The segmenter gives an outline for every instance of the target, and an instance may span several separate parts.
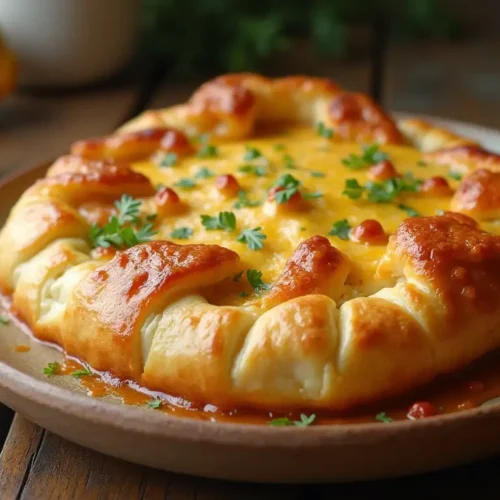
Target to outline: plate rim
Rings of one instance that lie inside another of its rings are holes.
[[[479,424],[484,420],[500,415],[500,405],[488,405],[424,419],[394,421],[387,425],[380,422],[352,423],[310,426],[304,428],[293,426],[277,427],[249,423],[208,421],[190,417],[151,411],[125,404],[115,404],[50,383],[27,374],[0,360],[0,388],[40,405],[81,420],[83,411],[86,419],[124,431],[128,431],[177,440],[226,445],[236,444],[252,448],[307,448],[365,441],[367,436],[390,438],[406,433],[426,432],[430,428],[453,425],[460,427],[465,424]],[[439,116],[399,111],[393,111],[393,116],[398,119],[417,118],[460,129],[464,127],[475,132],[474,139],[480,140],[482,134],[498,138],[500,150],[500,130],[469,122],[444,118]],[[37,165],[6,173],[0,181],[0,190],[21,177],[50,165],[51,161],[46,161]],[[60,351],[59,346],[49,346]]]

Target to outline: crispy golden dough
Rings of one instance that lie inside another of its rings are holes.
[[[143,343],[147,342],[145,336],[154,337],[145,366],[142,381],[149,387],[164,390],[168,388],[169,393],[187,398],[191,401],[208,402],[223,405],[234,403],[231,375],[231,371],[235,358],[241,347],[248,331],[256,319],[256,314],[238,307],[216,306],[207,303],[203,297],[190,295],[170,305],[148,324],[143,334]]]
[[[206,83],[198,88],[187,103],[162,110],[148,111],[121,127],[118,132],[122,134],[160,124],[178,128],[191,135],[209,132],[223,139],[241,139],[251,136],[258,126],[268,126],[273,124],[296,123],[315,124],[321,122],[333,127],[340,138],[365,142],[402,144],[406,141],[392,119],[371,99],[366,95],[343,92],[340,87],[329,80],[299,76],[271,79],[249,73],[224,75]]]
[[[89,230],[87,223],[81,218],[77,212],[61,201],[45,199],[35,200],[14,206],[0,234],[0,287],[9,294],[14,290],[13,274],[16,267],[34,256],[50,243],[59,238],[86,238]]]
[[[390,238],[385,257],[380,265],[379,274],[389,271],[398,276],[404,276],[408,279],[437,294],[447,311],[449,321],[457,325],[464,321],[479,317],[484,320],[483,316],[494,312],[500,299],[500,237],[491,235],[456,218],[445,215],[441,216],[410,218],[404,221]]]
[[[327,406],[326,402],[337,374],[336,358],[339,344],[338,313],[335,302],[326,296],[313,294],[295,298],[274,307],[259,318],[249,332],[232,370],[232,377],[236,393],[234,397],[242,403],[265,407],[306,406]]]
[[[427,157],[436,163],[449,166],[459,173],[466,174],[474,170],[484,168],[493,171],[500,171],[500,155],[486,150],[480,146],[472,144],[473,145],[466,145],[453,147],[449,147],[429,153]]]
[[[331,383],[329,398],[331,407],[341,409],[347,408],[397,394],[404,390],[429,380],[434,375],[433,348],[424,331],[411,315],[407,314],[402,308],[378,297],[355,298],[343,304],[340,310],[340,324],[341,338],[337,356],[337,376]]]
[[[97,200],[102,202],[111,201],[118,198],[125,192],[133,197],[153,196],[155,191],[148,178],[141,174],[132,170],[127,164],[113,163],[106,161],[93,161],[69,156],[61,158],[50,168],[46,177],[38,180],[29,188],[25,192],[20,201],[43,197],[60,200],[73,206],[77,206],[82,203]]]
[[[403,136],[396,125],[382,109],[370,98],[364,94],[348,93],[347,92],[339,95],[333,99],[329,105],[328,111],[329,123],[332,124],[337,135],[346,140],[351,140],[362,143],[377,142],[381,144],[404,144],[405,141]]]
[[[154,241],[134,246],[128,250],[117,252],[111,261],[96,270],[78,284],[67,307],[63,342],[66,350],[71,354],[81,356],[98,369],[111,371],[120,377],[141,377],[144,360],[141,345],[141,328],[149,315],[160,310],[177,296],[219,282],[236,272],[240,257],[233,251],[214,245],[180,245],[163,241]]]
[[[32,330],[35,336],[41,339],[62,345],[59,328],[55,328],[51,322],[48,326],[44,316],[50,315],[51,287],[54,282],[64,274],[70,267],[75,266],[89,259],[90,249],[85,241],[81,239],[61,239],[52,243],[25,263],[19,265],[14,272],[16,285],[12,300],[13,311],[21,316]]]
[[[426,153],[431,153],[444,148],[452,148],[466,146],[477,146],[476,142],[467,138],[455,134],[446,129],[437,127],[437,126],[421,119],[406,119],[398,122],[398,127],[412,144],[420,150]]]
[[[475,171],[463,179],[453,197],[450,206],[451,210],[464,213],[474,217],[480,220],[488,220],[500,218],[500,172],[493,172],[486,169],[482,168]]]
[[[186,135],[179,131],[174,129],[162,127],[156,128],[147,128],[125,134],[100,137],[78,141],[71,146],[71,154],[91,159],[107,159],[135,161],[147,158],[157,151],[174,153],[180,156],[188,155],[193,153],[194,149]]]
[[[350,269],[350,263],[346,256],[332,246],[327,238],[317,235],[301,243],[287,262],[282,274],[262,301],[264,307],[268,309],[293,298],[310,294],[319,294],[326,295],[336,300],[340,298],[344,290],[344,285]]]

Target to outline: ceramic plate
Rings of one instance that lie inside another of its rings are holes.
[[[0,329],[0,401],[39,425],[69,440],[97,451],[133,462],[170,471],[223,479],[265,482],[324,482],[361,480],[392,477],[432,471],[487,457],[500,451],[500,406],[492,405],[417,421],[396,421],[388,425],[378,422],[363,424],[278,428],[264,425],[221,423],[165,414],[154,410],[125,405],[111,396],[97,398],[88,396],[78,380],[71,376],[47,377],[42,370],[49,362],[62,361],[62,354],[53,348],[34,341],[17,324],[11,323]],[[46,166],[8,178],[0,186],[0,225],[21,193],[37,178],[43,176]],[[500,133],[482,127],[434,118],[434,122],[480,141],[489,149],[500,151]],[[32,348],[27,352],[16,352],[15,345],[26,344]]]

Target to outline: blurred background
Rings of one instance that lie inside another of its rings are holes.
[[[166,106],[186,99],[201,82],[220,73],[238,71],[256,71],[272,76],[302,73],[332,78],[348,89],[369,93],[388,110],[435,115],[500,128],[500,0],[490,0],[270,0],[0,0],[0,145],[4,159],[0,170],[17,168],[35,160],[34,150],[20,154],[19,145],[46,136],[37,153],[37,158],[59,154],[73,139],[108,132],[121,122],[148,107]]]

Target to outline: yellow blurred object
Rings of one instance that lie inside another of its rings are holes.
[[[9,93],[15,88],[17,81],[18,68],[17,67],[17,60],[14,54],[8,48],[1,35],[0,36],[0,99]]]

